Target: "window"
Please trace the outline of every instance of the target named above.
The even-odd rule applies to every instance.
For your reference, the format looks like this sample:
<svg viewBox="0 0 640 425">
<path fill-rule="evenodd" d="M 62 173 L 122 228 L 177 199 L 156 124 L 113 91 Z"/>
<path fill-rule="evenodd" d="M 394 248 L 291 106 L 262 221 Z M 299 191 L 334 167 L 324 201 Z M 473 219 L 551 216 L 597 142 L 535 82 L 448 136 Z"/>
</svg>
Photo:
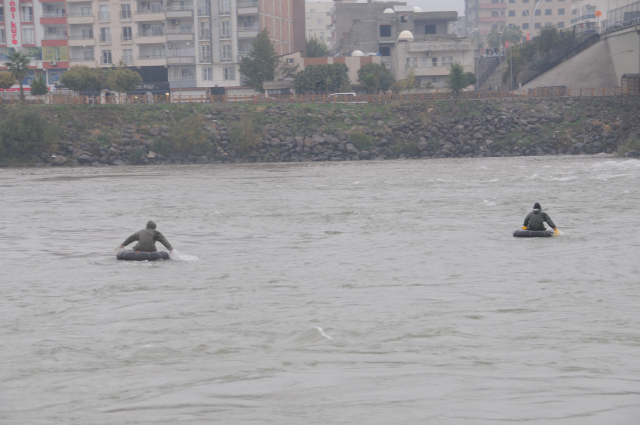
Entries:
<svg viewBox="0 0 640 425">
<path fill-rule="evenodd" d="M 92 39 L 93 37 L 93 32 L 92 28 L 84 28 L 80 31 L 82 31 L 82 39 Z"/>
<path fill-rule="evenodd" d="M 508 12 L 508 16 L 511 17 L 515 17 L 516 15 L 516 11 L 514 10 L 509 10 Z"/>
<path fill-rule="evenodd" d="M 529 0 L 522 0 L 523 3 L 529 3 Z"/>
<path fill-rule="evenodd" d="M 325 35 L 325 34 L 324 32 L 320 32 L 320 37 L 318 38 L 323 39 L 324 39 Z"/>
<path fill-rule="evenodd" d="M 132 64 L 133 62 L 133 50 L 131 49 L 124 49 L 123 52 L 123 60 L 125 64 Z"/>
<path fill-rule="evenodd" d="M 100 41 L 103 42 L 109 42 L 111 41 L 110 34 L 110 28 L 101 28 Z"/>
<path fill-rule="evenodd" d="M 391 37 L 391 25 L 380 25 L 380 29 L 379 31 L 380 37 Z"/>
<path fill-rule="evenodd" d="M 200 45 L 200 62 L 208 63 L 211 62 L 211 46 L 209 45 Z"/>
<path fill-rule="evenodd" d="M 123 32 L 122 40 L 125 41 L 131 41 L 132 39 L 132 28 L 130 27 L 124 27 L 122 28 Z"/>
<path fill-rule="evenodd" d="M 452 64 L 453 62 L 453 57 L 442 57 L 442 66 L 447 66 Z"/>
<path fill-rule="evenodd" d="M 401 18 L 401 23 L 407 23 L 408 21 L 407 22 L 407 17 L 406 15 L 402 15 Z"/>
<path fill-rule="evenodd" d="M 107 5 L 100 5 L 99 8 L 99 20 L 108 20 L 110 19 L 109 6 Z"/>
<path fill-rule="evenodd" d="M 509 3 L 515 3 L 515 0 L 509 0 Z"/>
<path fill-rule="evenodd" d="M 323 19 L 316 19 L 316 24 L 319 25 L 323 25 Z"/>
<path fill-rule="evenodd" d="M 92 16 L 92 8 L 90 7 L 81 7 L 81 16 Z"/>
<path fill-rule="evenodd" d="M 500 16 L 499 12 L 494 10 L 494 11 L 491 12 L 491 16 L 494 17 L 498 17 Z"/>
<path fill-rule="evenodd" d="M 131 9 L 130 4 L 122 4 L 121 7 L 121 18 L 124 19 L 131 19 Z"/>
<path fill-rule="evenodd" d="M 222 45 L 221 48 L 222 61 L 224 62 L 228 62 L 232 60 L 232 46 L 230 45 Z"/>
<path fill-rule="evenodd" d="M 545 16 L 548 16 L 552 15 L 552 9 L 545 9 Z"/>
<path fill-rule="evenodd" d="M 213 79 L 213 69 L 211 68 L 203 68 L 203 80 L 206 81 L 212 81 Z"/>
<path fill-rule="evenodd" d="M 432 77 L 432 82 L 438 82 L 439 80 L 439 78 L 437 77 Z"/>
<path fill-rule="evenodd" d="M 535 10 L 534 16 L 541 16 L 541 14 L 542 10 L 540 9 L 536 9 L 538 10 Z"/>
<path fill-rule="evenodd" d="M 287 64 L 294 64 L 294 59 L 290 58 L 287 58 L 286 61 Z"/>
<path fill-rule="evenodd" d="M 529 29 L 529 23 L 523 23 L 522 25 L 522 29 Z"/>
<path fill-rule="evenodd" d="M 196 78 L 196 69 L 194 68 L 182 68 L 181 73 L 181 79 L 184 80 L 195 80 Z"/>
<path fill-rule="evenodd" d="M 221 34 L 219 34 L 223 37 L 229 37 L 231 36 L 230 25 L 230 21 L 221 21 Z"/>
<path fill-rule="evenodd" d="M 427 35 L 432 34 L 436 34 L 437 32 L 436 25 L 425 25 L 425 34 Z"/>
<path fill-rule="evenodd" d="M 390 47 L 379 47 L 379 52 L 381 56 L 390 56 Z"/>
<path fill-rule="evenodd" d="M 202 39 L 209 39 L 211 36 L 210 21 L 200 21 L 199 24 L 199 38 Z M 225 35 L 223 33 L 223 22 L 227 22 L 228 24 L 228 21 L 221 21 L 220 34 L 221 36 Z"/>
<path fill-rule="evenodd" d="M 34 21 L 33 16 L 33 8 L 29 6 L 25 6 L 21 7 L 21 22 L 32 22 Z"/>
<path fill-rule="evenodd" d="M 558 8 L 558 15 L 565 15 L 565 10 L 564 8 L 560 8 L 559 10 Z"/>
<path fill-rule="evenodd" d="M 522 16 L 529 16 L 529 11 L 527 10 L 523 10 L 522 12 Z"/>
<path fill-rule="evenodd" d="M 5 44 L 6 44 L 5 30 L 4 29 L 0 29 L 0 44 L 4 45 Z"/>
<path fill-rule="evenodd" d="M 93 50 L 87 50 L 83 51 L 84 60 L 87 61 L 93 61 L 94 59 L 94 54 Z"/>
<path fill-rule="evenodd" d="M 32 28 L 23 28 L 22 33 L 23 38 L 22 43 L 25 44 L 35 44 L 34 33 L 34 29 Z"/>
<path fill-rule="evenodd" d="M 539 23 L 534 23 L 534 29 L 539 29 L 541 28 L 541 24 Z"/>
<path fill-rule="evenodd" d="M 437 57 L 433 57 L 432 60 L 432 66 L 438 66 L 438 59 Z"/>
<path fill-rule="evenodd" d="M 557 24 L 557 28 L 560 29 L 566 28 L 565 27 L 565 26 L 564 22 L 558 22 Z"/>
<path fill-rule="evenodd" d="M 112 62 L 111 50 L 103 50 L 102 53 L 102 64 L 111 64 Z"/>
<path fill-rule="evenodd" d="M 317 11 L 314 9 L 310 9 L 310 13 L 314 13 Z"/>
<path fill-rule="evenodd" d="M 410 57 L 406 58 L 406 65 L 407 69 L 417 66 L 417 59 L 419 58 L 413 57 Z"/>
<path fill-rule="evenodd" d="M 545 27 L 551 27 L 554 25 L 550 22 L 545 22 Z"/>
<path fill-rule="evenodd" d="M 235 80 L 235 67 L 225 67 L 224 70 L 224 80 Z"/>
</svg>

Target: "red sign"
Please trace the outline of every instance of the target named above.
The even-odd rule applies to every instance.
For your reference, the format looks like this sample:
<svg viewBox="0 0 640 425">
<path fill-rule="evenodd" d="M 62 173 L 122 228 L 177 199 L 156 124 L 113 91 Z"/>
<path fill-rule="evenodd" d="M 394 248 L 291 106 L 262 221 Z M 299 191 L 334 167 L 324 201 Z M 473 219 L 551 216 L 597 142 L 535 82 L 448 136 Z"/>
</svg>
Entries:
<svg viewBox="0 0 640 425">
<path fill-rule="evenodd" d="M 481 48 L 481 55 L 484 55 L 485 53 L 485 49 L 483 48 Z"/>
<path fill-rule="evenodd" d="M 505 49 L 508 49 L 509 47 L 509 42 L 507 41 L 505 41 Z"/>
<path fill-rule="evenodd" d="M 580 23 L 579 26 L 581 28 L 583 28 L 584 24 L 582 23 Z"/>
<path fill-rule="evenodd" d="M 19 44 L 18 43 L 18 29 L 16 23 L 14 22 L 16 10 L 16 5 L 15 1 L 10 1 L 9 6 L 10 6 L 11 18 L 10 25 L 12 38 L 11 43 L 15 45 Z"/>
<path fill-rule="evenodd" d="M 526 40 L 529 41 L 530 41 L 530 34 L 527 34 L 526 36 Z"/>
</svg>

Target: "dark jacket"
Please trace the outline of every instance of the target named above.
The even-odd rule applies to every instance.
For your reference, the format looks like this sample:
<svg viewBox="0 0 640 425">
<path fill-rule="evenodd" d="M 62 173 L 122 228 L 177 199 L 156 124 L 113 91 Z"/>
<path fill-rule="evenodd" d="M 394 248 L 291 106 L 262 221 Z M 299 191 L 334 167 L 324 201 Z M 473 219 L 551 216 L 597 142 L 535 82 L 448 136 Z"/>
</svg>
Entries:
<svg viewBox="0 0 640 425">
<path fill-rule="evenodd" d="M 156 251 L 155 241 L 162 243 L 167 249 L 171 250 L 173 249 L 171 245 L 161 233 L 155 230 L 156 225 L 153 221 L 149 221 L 145 229 L 135 233 L 125 240 L 122 245 L 126 246 L 134 241 L 139 241 L 134 248 L 135 251 L 139 251 L 152 252 Z"/>
<path fill-rule="evenodd" d="M 544 212 L 539 209 L 535 209 L 527 215 L 524 221 L 524 226 L 526 226 L 527 230 L 538 231 L 545 231 L 544 221 L 552 228 L 556 227 L 550 217 Z"/>
</svg>

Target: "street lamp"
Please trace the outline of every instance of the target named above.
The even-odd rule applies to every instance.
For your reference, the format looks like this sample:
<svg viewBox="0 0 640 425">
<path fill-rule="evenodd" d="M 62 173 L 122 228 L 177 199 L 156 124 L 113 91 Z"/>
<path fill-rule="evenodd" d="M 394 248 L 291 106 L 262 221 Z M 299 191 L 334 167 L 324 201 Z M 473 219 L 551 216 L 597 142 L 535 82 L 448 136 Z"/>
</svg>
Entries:
<svg viewBox="0 0 640 425">
<path fill-rule="evenodd" d="M 530 18 L 530 25 L 529 29 L 531 36 L 531 40 L 533 37 L 533 15 L 534 17 L 536 11 L 542 0 L 536 0 L 535 3 L 536 3 L 532 12 L 530 14 L 529 12 L 522 4 L 519 0 L 513 0 L 521 7 L 523 11 L 526 11 Z"/>
</svg>

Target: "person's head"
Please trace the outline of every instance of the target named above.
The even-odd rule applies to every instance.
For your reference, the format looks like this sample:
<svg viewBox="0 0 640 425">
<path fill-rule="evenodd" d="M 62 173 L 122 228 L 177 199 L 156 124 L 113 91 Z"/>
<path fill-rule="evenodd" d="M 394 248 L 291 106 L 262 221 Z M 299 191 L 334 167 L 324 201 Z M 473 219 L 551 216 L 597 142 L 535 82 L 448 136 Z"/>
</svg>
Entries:
<svg viewBox="0 0 640 425">
<path fill-rule="evenodd" d="M 156 229 L 156 224 L 152 221 L 150 220 L 147 224 L 146 228 L 149 229 Z"/>
<path fill-rule="evenodd" d="M 537 202 L 535 203 L 533 208 L 536 209 L 541 210 L 541 205 Z"/>
</svg>

